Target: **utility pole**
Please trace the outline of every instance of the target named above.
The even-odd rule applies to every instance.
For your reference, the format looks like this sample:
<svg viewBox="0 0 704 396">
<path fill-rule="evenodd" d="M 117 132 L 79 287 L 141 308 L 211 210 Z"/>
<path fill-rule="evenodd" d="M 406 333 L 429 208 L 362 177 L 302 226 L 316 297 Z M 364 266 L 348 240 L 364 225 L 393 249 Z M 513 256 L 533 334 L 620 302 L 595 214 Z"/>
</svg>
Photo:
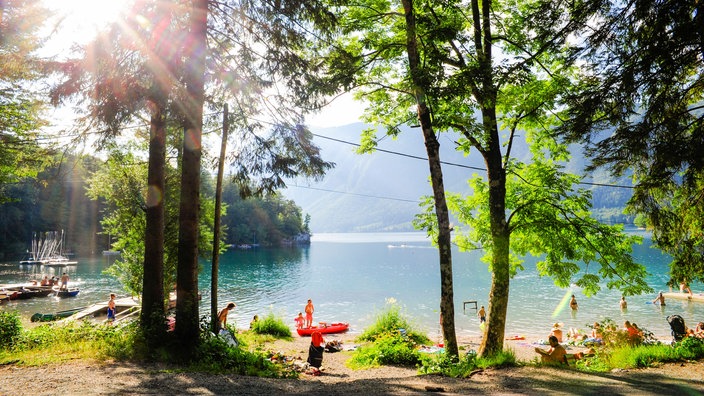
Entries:
<svg viewBox="0 0 704 396">
<path fill-rule="evenodd" d="M 219 250 L 220 246 L 221 211 L 222 197 L 222 186 L 227 142 L 229 129 L 228 112 L 228 104 L 224 103 L 221 148 L 218 165 L 218 169 L 216 185 L 215 198 L 214 234 L 212 260 L 211 279 L 211 306 L 212 328 L 215 334 L 219 326 L 218 325 L 218 301 L 217 297 L 218 291 Z"/>
</svg>

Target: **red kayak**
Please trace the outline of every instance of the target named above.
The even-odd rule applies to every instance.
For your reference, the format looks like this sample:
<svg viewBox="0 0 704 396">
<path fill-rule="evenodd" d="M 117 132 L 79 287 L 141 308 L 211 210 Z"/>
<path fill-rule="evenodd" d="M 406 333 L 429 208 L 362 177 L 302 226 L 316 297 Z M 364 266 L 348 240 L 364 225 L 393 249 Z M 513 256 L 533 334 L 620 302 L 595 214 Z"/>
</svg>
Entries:
<svg viewBox="0 0 704 396">
<path fill-rule="evenodd" d="M 332 323 L 329 324 L 321 322 L 319 326 L 313 326 L 309 328 L 298 328 L 297 331 L 300 336 L 310 336 L 314 332 L 318 331 L 322 334 L 328 334 L 346 332 L 349 328 L 349 324 L 344 322 Z"/>
</svg>

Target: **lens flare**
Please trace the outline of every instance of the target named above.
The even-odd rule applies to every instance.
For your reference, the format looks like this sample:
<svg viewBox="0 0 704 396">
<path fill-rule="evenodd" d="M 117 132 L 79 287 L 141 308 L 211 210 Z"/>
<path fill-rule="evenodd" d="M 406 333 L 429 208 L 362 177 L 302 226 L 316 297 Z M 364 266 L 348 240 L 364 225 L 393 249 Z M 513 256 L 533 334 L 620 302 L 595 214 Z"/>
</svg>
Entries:
<svg viewBox="0 0 704 396">
<path fill-rule="evenodd" d="M 562 310 L 564 310 L 567 306 L 569 301 L 572 294 L 572 289 L 568 289 L 558 305 L 557 306 L 552 314 L 553 319 L 554 318 L 558 316 Z"/>
</svg>

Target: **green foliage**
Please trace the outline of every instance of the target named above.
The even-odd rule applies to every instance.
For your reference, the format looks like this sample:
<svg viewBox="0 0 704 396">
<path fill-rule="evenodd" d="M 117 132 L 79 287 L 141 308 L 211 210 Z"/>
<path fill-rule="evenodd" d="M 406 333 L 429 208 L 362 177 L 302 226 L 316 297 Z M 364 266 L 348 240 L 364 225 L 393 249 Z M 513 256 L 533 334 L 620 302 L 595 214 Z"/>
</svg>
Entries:
<svg viewBox="0 0 704 396">
<path fill-rule="evenodd" d="M 19 314 L 15 311 L 0 311 L 0 346 L 6 349 L 14 347 L 22 332 L 21 320 Z"/>
<path fill-rule="evenodd" d="M 700 359 L 704 357 L 704 339 L 697 337 L 687 337 L 682 340 L 674 345 L 677 354 L 683 359 L 692 360 L 696 359 Z"/>
<path fill-rule="evenodd" d="M 416 331 L 406 318 L 402 314 L 398 305 L 391 301 L 386 310 L 377 315 L 376 321 L 361 334 L 358 339 L 362 341 L 369 341 L 370 343 L 362 346 L 355 351 L 352 358 L 347 363 L 353 368 L 375 367 L 381 365 L 398 365 L 411 366 L 421 363 L 421 354 L 416 347 L 431 342 L 426 335 Z"/>
<path fill-rule="evenodd" d="M 266 334 L 279 338 L 289 339 L 293 337 L 290 329 L 281 317 L 278 317 L 272 313 L 268 313 L 264 318 L 261 318 L 253 323 L 251 330 L 256 333 L 261 335 Z"/>
<path fill-rule="evenodd" d="M 46 16 L 46 9 L 35 2 L 20 1 L 2 2 L 0 9 L 0 72 L 2 76 L 0 82 L 0 205 L 10 200 L 7 195 L 7 188 L 26 178 L 34 178 L 51 156 L 44 141 L 40 146 L 39 130 L 48 123 L 41 117 L 45 99 L 40 93 L 30 88 L 41 84 L 40 80 L 45 76 L 45 63 L 36 54 L 43 40 L 37 36 Z"/>
<path fill-rule="evenodd" d="M 374 323 L 363 331 L 359 338 L 360 340 L 373 342 L 380 338 L 385 337 L 390 334 L 399 334 L 401 329 L 403 329 L 407 338 L 412 342 L 419 345 L 426 344 L 430 342 L 429 338 L 425 334 L 415 331 L 413 326 L 409 321 L 401 312 L 400 306 L 391 301 L 388 305 L 386 309 L 378 314 Z"/>
<path fill-rule="evenodd" d="M 422 354 L 422 363 L 419 368 L 419 373 L 424 374 L 436 374 L 458 378 L 467 378 L 474 370 L 487 368 L 491 367 L 496 368 L 513 367 L 517 365 L 515 354 L 510 350 L 505 350 L 498 354 L 490 357 L 478 357 L 475 351 L 470 351 L 458 359 L 447 355 L 445 353 L 437 354 Z"/>
<path fill-rule="evenodd" d="M 354 352 L 352 357 L 347 363 L 351 368 L 356 369 L 373 367 L 377 367 L 381 365 L 391 365 L 414 366 L 420 363 L 421 359 L 421 354 L 416 347 L 419 346 L 408 338 L 404 337 L 398 331 L 394 333 L 388 332 L 377 335 L 372 343 L 360 347 Z"/>
<path fill-rule="evenodd" d="M 600 223 L 590 216 L 590 195 L 588 191 L 573 188 L 579 180 L 577 176 L 565 173 L 561 165 L 537 150 L 530 164 L 512 163 L 506 182 L 506 208 L 509 212 L 508 225 L 511 231 L 510 246 L 510 268 L 512 276 L 523 269 L 521 257 L 529 254 L 541 258 L 536 265 L 540 276 L 551 276 L 558 287 L 567 287 L 573 283 L 579 285 L 587 295 L 596 293 L 606 280 L 606 287 L 620 289 L 626 296 L 651 291 L 645 280 L 646 271 L 643 266 L 634 262 L 631 253 L 633 243 L 640 243 L 640 237 L 623 233 L 622 226 L 611 226 Z M 449 194 L 448 205 L 467 228 L 464 232 L 456 233 L 456 241 L 462 249 L 483 248 L 486 252 L 483 260 L 490 263 L 494 255 L 494 241 L 491 235 L 490 207 L 488 197 L 490 184 L 478 175 L 469 180 L 474 194 L 465 197 L 455 194 Z M 565 155 L 556 143 L 552 142 L 548 149 Z"/>
<path fill-rule="evenodd" d="M 255 243 L 266 246 L 279 245 L 283 242 L 292 240 L 298 234 L 309 232 L 308 226 L 300 208 L 293 201 L 284 199 L 278 195 L 274 195 L 263 197 L 250 197 L 243 199 L 240 195 L 240 191 L 236 184 L 229 180 L 225 180 L 223 187 L 223 200 L 228 206 L 227 212 L 222 219 L 222 224 L 227 230 L 227 235 L 224 239 L 226 243 L 234 245 Z"/>
<path fill-rule="evenodd" d="M 196 360 L 191 363 L 191 368 L 204 371 L 221 373 L 224 372 L 245 375 L 264 377 L 296 377 L 295 373 L 288 370 L 284 370 L 282 367 L 271 362 L 263 352 L 250 352 L 237 347 L 233 347 L 229 345 L 220 337 L 207 337 L 200 343 L 199 348 L 196 354 Z"/>
<path fill-rule="evenodd" d="M 649 331 L 643 329 L 643 341 L 633 344 L 622 329 L 617 328 L 613 321 L 607 319 L 601 322 L 602 333 L 604 342 L 603 346 L 597 347 L 594 355 L 577 361 L 577 367 L 588 371 L 605 372 L 617 368 L 622 369 L 651 367 L 659 363 L 676 362 L 686 360 L 695 360 L 704 358 L 704 340 L 696 337 L 688 337 L 673 345 L 667 345 L 657 342 Z"/>
</svg>

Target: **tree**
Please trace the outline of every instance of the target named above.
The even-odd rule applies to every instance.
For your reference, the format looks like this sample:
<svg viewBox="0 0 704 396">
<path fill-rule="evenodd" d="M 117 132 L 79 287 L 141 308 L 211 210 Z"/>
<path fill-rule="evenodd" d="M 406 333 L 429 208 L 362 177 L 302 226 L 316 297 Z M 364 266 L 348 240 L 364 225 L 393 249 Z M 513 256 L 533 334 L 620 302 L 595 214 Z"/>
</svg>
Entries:
<svg viewBox="0 0 704 396">
<path fill-rule="evenodd" d="M 37 36 L 43 17 L 43 10 L 35 2 L 27 0 L 2 0 L 0 4 L 0 77 L 0 205 L 8 200 L 7 188 L 18 183 L 25 177 L 34 177 L 47 164 L 52 155 L 38 144 L 38 132 L 47 123 L 42 117 L 42 111 L 45 105 L 39 94 L 30 89 L 31 84 L 41 81 L 43 63 L 34 53 L 41 45 L 41 41 Z"/>
<path fill-rule="evenodd" d="M 649 1 L 639 0 L 619 2 L 605 0 L 594 2 L 586 9 L 578 6 L 573 13 L 590 13 L 595 26 L 582 37 L 585 45 L 572 55 L 582 60 L 584 73 L 580 77 L 580 86 L 566 101 L 575 110 L 559 132 L 566 140 L 587 143 L 593 167 L 609 167 L 615 175 L 632 175 L 637 186 L 629 205 L 629 211 L 644 216 L 653 232 L 653 240 L 658 247 L 672 255 L 671 276 L 674 282 L 697 279 L 704 281 L 704 241 L 701 237 L 701 214 L 704 207 L 702 181 L 704 171 L 704 116 L 701 110 L 704 96 L 704 63 L 701 58 L 704 47 L 704 9 L 701 1 Z"/>
<path fill-rule="evenodd" d="M 121 255 L 107 271 L 120 281 L 125 289 L 133 295 L 144 295 L 144 273 L 147 269 L 144 265 L 145 243 L 147 228 L 148 201 L 150 197 L 147 174 L 149 165 L 146 156 L 150 137 L 148 132 L 139 130 L 132 141 L 124 146 L 111 145 L 107 152 L 107 160 L 93 172 L 86 187 L 87 193 L 91 198 L 102 201 L 109 207 L 101 222 L 104 232 L 109 232 L 115 236 L 114 248 L 121 251 Z M 178 209 L 179 184 L 174 182 L 179 176 L 178 169 L 168 163 L 165 169 L 166 190 L 162 192 L 165 213 L 163 250 L 164 256 L 163 282 L 159 285 L 162 295 L 167 295 L 176 280 L 178 240 Z M 204 179 L 204 184 L 201 188 L 201 194 L 205 197 L 201 207 L 199 231 L 203 237 L 199 242 L 199 250 L 203 259 L 212 247 L 211 243 L 214 208 L 206 183 L 209 179 Z M 162 311 L 166 301 L 161 301 Z M 167 135 L 175 135 L 172 131 Z"/>
<path fill-rule="evenodd" d="M 475 215 L 464 213 L 464 217 L 475 229 L 478 244 L 487 250 L 492 277 L 487 325 L 479 354 L 492 355 L 502 351 L 511 275 L 518 267 L 512 266 L 510 250 L 513 245 L 520 252 L 550 250 L 543 273 L 552 275 L 561 286 L 580 269 L 573 261 L 595 257 L 593 250 L 601 248 L 600 275 L 624 278 L 608 283 L 634 293 L 645 289 L 638 280 L 643 268 L 633 264 L 627 255 L 629 239 L 622 237 L 601 240 L 609 246 L 584 244 L 579 254 L 560 245 L 541 244 L 534 238 L 522 239 L 518 245 L 511 244 L 512 227 L 526 227 L 523 222 L 510 217 L 514 203 L 509 180 L 517 176 L 521 182 L 557 180 L 561 183 L 574 183 L 573 179 L 560 176 L 548 167 L 524 168 L 537 174 L 522 181 L 519 170 L 524 166 L 512 158 L 511 148 L 522 129 L 531 132 L 535 141 L 526 140 L 538 150 L 546 150 L 547 161 L 565 159 L 563 149 L 546 134 L 536 131 L 549 130 L 559 122 L 561 96 L 570 88 L 571 58 L 565 56 L 571 34 L 584 27 L 588 20 L 582 15 L 570 15 L 565 7 L 545 1 L 529 2 L 477 1 L 468 2 L 402 1 L 400 6 L 389 3 L 365 2 L 341 8 L 342 40 L 333 50 L 329 65 L 343 89 L 355 89 L 370 103 L 367 119 L 387 126 L 387 135 L 398 134 L 397 124 L 412 124 L 418 119 L 426 137 L 429 124 L 435 132 L 455 131 L 460 134 L 457 148 L 468 154 L 474 150 L 484 158 L 486 172 L 484 184 L 475 182 L 474 203 L 484 209 Z M 432 231 L 435 226 L 431 206 L 439 216 L 436 191 L 432 200 L 427 201 L 428 210 L 415 223 Z M 564 208 L 553 198 L 541 197 L 542 204 L 575 215 L 589 224 L 582 206 Z M 613 235 L 617 231 L 580 227 L 581 237 L 589 240 L 601 232 Z M 515 208 L 514 216 L 531 218 L 531 200 Z M 578 282 L 596 289 L 597 274 L 585 273 Z M 572 190 L 564 186 L 552 193 L 563 198 Z M 373 132 L 362 137 L 366 144 L 373 146 Z M 565 216 L 561 224 L 573 223 L 575 216 Z M 452 331 L 446 328 L 450 319 L 443 317 L 443 332 Z M 430 159 L 432 141 L 425 139 Z M 418 114 L 410 114 L 409 108 L 422 109 Z M 454 204 L 459 211 L 469 206 Z M 469 221 L 478 217 L 482 222 Z"/>
</svg>

